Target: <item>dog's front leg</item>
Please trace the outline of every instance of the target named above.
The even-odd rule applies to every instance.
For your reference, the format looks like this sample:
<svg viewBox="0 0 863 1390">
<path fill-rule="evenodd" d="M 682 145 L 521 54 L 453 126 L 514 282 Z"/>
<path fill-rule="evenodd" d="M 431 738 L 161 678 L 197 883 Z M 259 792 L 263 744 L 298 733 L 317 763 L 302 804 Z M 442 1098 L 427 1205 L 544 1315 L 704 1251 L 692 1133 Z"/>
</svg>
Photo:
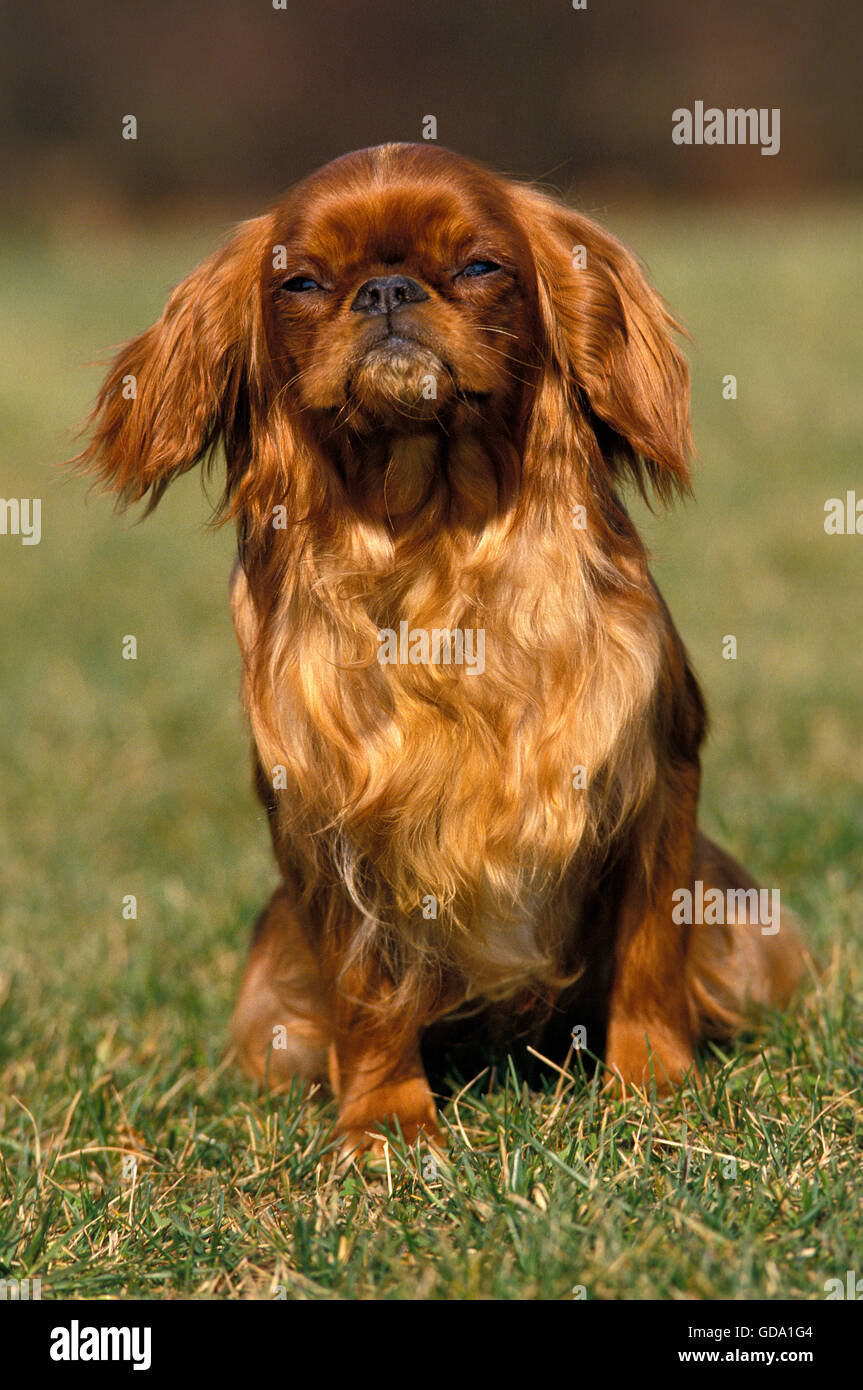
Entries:
<svg viewBox="0 0 863 1390">
<path fill-rule="evenodd" d="M 337 1131 L 343 1140 L 343 1153 L 381 1148 L 380 1124 L 385 1123 L 394 1129 L 396 1120 L 407 1142 L 413 1144 L 420 1133 L 439 1141 L 435 1107 L 420 1055 L 420 1032 L 429 1015 L 415 1006 L 408 1011 L 389 1007 L 380 973 L 371 962 L 339 975 L 332 992 L 333 1039 L 329 1054 L 330 1081 L 339 1105 Z"/>
<path fill-rule="evenodd" d="M 609 1006 L 606 1057 L 609 1068 L 623 1083 L 648 1084 L 652 1067 L 658 1091 L 668 1091 L 678 1084 L 694 1059 L 693 1021 L 688 995 L 686 966 L 690 928 L 672 922 L 673 893 L 692 884 L 699 780 L 698 766 L 689 766 L 677 774 L 667 796 L 666 809 L 649 870 L 645 870 L 637 829 L 625 865 L 629 875 L 623 886 L 617 925 L 614 973 Z"/>
</svg>

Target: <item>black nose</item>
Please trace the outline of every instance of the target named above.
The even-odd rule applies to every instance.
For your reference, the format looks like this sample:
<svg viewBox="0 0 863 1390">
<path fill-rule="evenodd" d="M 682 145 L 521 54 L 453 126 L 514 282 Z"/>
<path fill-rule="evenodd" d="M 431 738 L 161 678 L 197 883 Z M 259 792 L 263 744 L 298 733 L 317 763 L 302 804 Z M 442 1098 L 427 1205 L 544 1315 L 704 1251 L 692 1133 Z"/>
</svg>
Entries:
<svg viewBox="0 0 863 1390">
<path fill-rule="evenodd" d="M 419 283 L 408 277 L 399 275 L 370 278 L 360 286 L 351 306 L 351 311 L 368 314 L 389 314 L 407 304 L 427 301 L 429 296 Z"/>
</svg>

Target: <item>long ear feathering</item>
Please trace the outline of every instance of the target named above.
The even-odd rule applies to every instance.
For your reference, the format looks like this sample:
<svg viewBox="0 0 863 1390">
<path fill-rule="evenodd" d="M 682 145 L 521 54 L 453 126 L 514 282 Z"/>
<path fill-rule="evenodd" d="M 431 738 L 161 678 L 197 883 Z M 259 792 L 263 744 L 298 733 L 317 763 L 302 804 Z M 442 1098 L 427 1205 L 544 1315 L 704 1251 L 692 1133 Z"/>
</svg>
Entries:
<svg viewBox="0 0 863 1390">
<path fill-rule="evenodd" d="M 119 350 L 84 428 L 93 431 L 90 443 L 71 463 L 72 468 L 94 475 L 104 491 L 115 493 L 122 508 L 148 497 L 146 514 L 155 507 L 172 480 L 206 458 L 209 465 L 220 438 L 224 439 L 229 468 L 228 496 L 247 458 L 252 417 L 262 410 L 262 329 L 259 281 L 261 261 L 269 241 L 271 218 L 264 216 L 242 224 L 232 241 L 201 264 L 174 289 L 158 322 Z"/>
<path fill-rule="evenodd" d="M 604 229 L 537 190 L 518 186 L 515 195 L 531 241 L 537 271 L 540 312 L 550 367 L 575 405 L 592 411 L 602 452 L 617 477 L 627 471 L 647 500 L 649 484 L 661 501 L 669 501 L 675 493 L 690 491 L 689 458 L 692 452 L 689 418 L 689 367 L 672 334 L 682 330 L 659 295 L 652 289 L 634 256 Z"/>
</svg>

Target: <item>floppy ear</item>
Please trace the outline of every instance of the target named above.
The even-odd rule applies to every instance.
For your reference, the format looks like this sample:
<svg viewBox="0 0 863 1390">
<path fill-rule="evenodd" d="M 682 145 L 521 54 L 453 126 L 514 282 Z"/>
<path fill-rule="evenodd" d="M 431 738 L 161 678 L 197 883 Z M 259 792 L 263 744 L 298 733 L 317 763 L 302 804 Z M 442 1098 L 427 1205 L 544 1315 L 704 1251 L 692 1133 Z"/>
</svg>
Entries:
<svg viewBox="0 0 863 1390">
<path fill-rule="evenodd" d="M 662 500 L 669 500 L 675 491 L 689 491 L 689 457 L 692 447 L 689 422 L 689 368 L 672 335 L 679 327 L 629 251 L 597 224 L 532 189 L 518 190 L 536 263 L 540 310 L 549 369 L 560 374 L 577 403 L 587 407 L 601 425 L 594 424 L 600 448 L 615 477 L 627 470 L 646 497 L 648 482 Z"/>
<path fill-rule="evenodd" d="M 155 507 L 170 482 L 205 457 L 210 460 L 221 435 L 224 439 L 230 467 L 233 453 L 247 449 L 251 398 L 260 376 L 263 345 L 259 283 L 261 262 L 269 244 L 272 220 L 267 215 L 243 224 L 230 243 L 199 266 L 172 292 L 160 320 L 118 352 L 87 423 L 94 430 L 90 444 L 72 463 L 84 471 L 95 473 L 106 491 L 116 492 L 123 507 L 148 495 L 147 513 Z"/>
</svg>

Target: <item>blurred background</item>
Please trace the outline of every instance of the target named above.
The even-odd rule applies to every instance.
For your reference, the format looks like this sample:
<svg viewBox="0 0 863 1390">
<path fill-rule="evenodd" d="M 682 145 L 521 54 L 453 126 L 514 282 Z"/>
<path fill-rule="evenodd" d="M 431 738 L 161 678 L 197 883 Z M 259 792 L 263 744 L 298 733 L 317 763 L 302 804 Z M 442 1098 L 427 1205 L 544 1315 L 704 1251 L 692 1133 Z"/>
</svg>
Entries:
<svg viewBox="0 0 863 1390">
<path fill-rule="evenodd" d="M 77 0 L 76 5 L 37 2 L 4 8 L 0 38 L 0 138 L 7 193 L 18 210 L 82 215 L 102 205 L 153 209 L 168 202 L 230 204 L 271 198 L 298 176 L 348 149 L 393 140 L 419 139 L 423 115 L 436 116 L 440 142 L 520 176 L 649 196 L 809 196 L 856 187 L 863 175 L 860 106 L 863 25 L 853 4 L 812 5 L 802 0 L 592 0 L 580 11 L 568 0 L 374 0 L 363 4 L 335 0 L 246 0 Z M 713 106 L 781 108 L 783 153 L 774 159 L 730 148 L 681 149 L 670 141 L 671 111 L 700 99 Z M 131 112 L 138 120 L 137 142 L 121 139 L 121 117 Z"/>
<path fill-rule="evenodd" d="M 228 529 L 208 530 L 209 507 L 195 475 L 178 481 L 146 526 L 122 517 L 62 469 L 112 349 L 157 319 L 170 288 L 221 242 L 234 221 L 257 214 L 295 179 L 342 152 L 379 141 L 420 139 L 431 115 L 441 144 L 561 192 L 632 246 L 690 333 L 697 500 L 663 517 L 639 513 L 655 557 L 655 572 L 704 685 L 713 720 L 702 793 L 704 825 L 800 913 L 833 983 L 827 1009 L 838 1030 L 821 1034 L 813 1072 L 840 1093 L 861 959 L 863 804 L 861 585 L 863 536 L 825 534 L 824 503 L 863 490 L 861 255 L 863 251 L 863 28 L 856 6 L 787 0 L 589 0 L 585 11 L 564 0 L 284 0 L 31 1 L 0 10 L 0 495 L 42 500 L 41 543 L 0 534 L 2 690 L 0 809 L 0 1088 L 27 1101 L 0 1109 L 4 1153 L 17 1156 L 24 1186 L 32 1180 L 32 1127 L 90 1155 L 68 1215 L 54 1217 L 54 1290 L 112 1292 L 129 1278 L 130 1247 L 89 1245 L 95 1196 L 109 1189 L 132 1124 L 170 1148 L 203 1103 L 207 1137 L 224 1133 L 226 1165 L 244 1141 L 231 1120 L 249 1087 L 219 1067 L 250 926 L 276 879 L 265 822 L 252 794 L 226 585 L 235 545 Z M 671 112 L 695 105 L 781 110 L 781 151 L 771 158 L 752 147 L 674 145 Z M 176 1258 L 154 1237 L 139 1287 L 160 1290 L 176 1277 Z M 770 1297 L 808 1286 L 794 1241 L 783 1264 Z M 0 1202 L 0 1256 L 8 1218 L 12 1249 L 19 1195 Z M 717 1267 L 761 1268 L 761 1253 L 729 1263 L 724 1246 Z M 691 1237 L 693 1269 L 703 1260 L 701 1226 Z M 137 637 L 137 660 L 122 659 L 125 636 Z M 854 1262 L 831 1235 L 838 1270 Z M 727 636 L 737 637 L 737 660 L 722 658 Z M 125 117 L 136 118 L 137 140 L 123 139 Z"/>
</svg>

